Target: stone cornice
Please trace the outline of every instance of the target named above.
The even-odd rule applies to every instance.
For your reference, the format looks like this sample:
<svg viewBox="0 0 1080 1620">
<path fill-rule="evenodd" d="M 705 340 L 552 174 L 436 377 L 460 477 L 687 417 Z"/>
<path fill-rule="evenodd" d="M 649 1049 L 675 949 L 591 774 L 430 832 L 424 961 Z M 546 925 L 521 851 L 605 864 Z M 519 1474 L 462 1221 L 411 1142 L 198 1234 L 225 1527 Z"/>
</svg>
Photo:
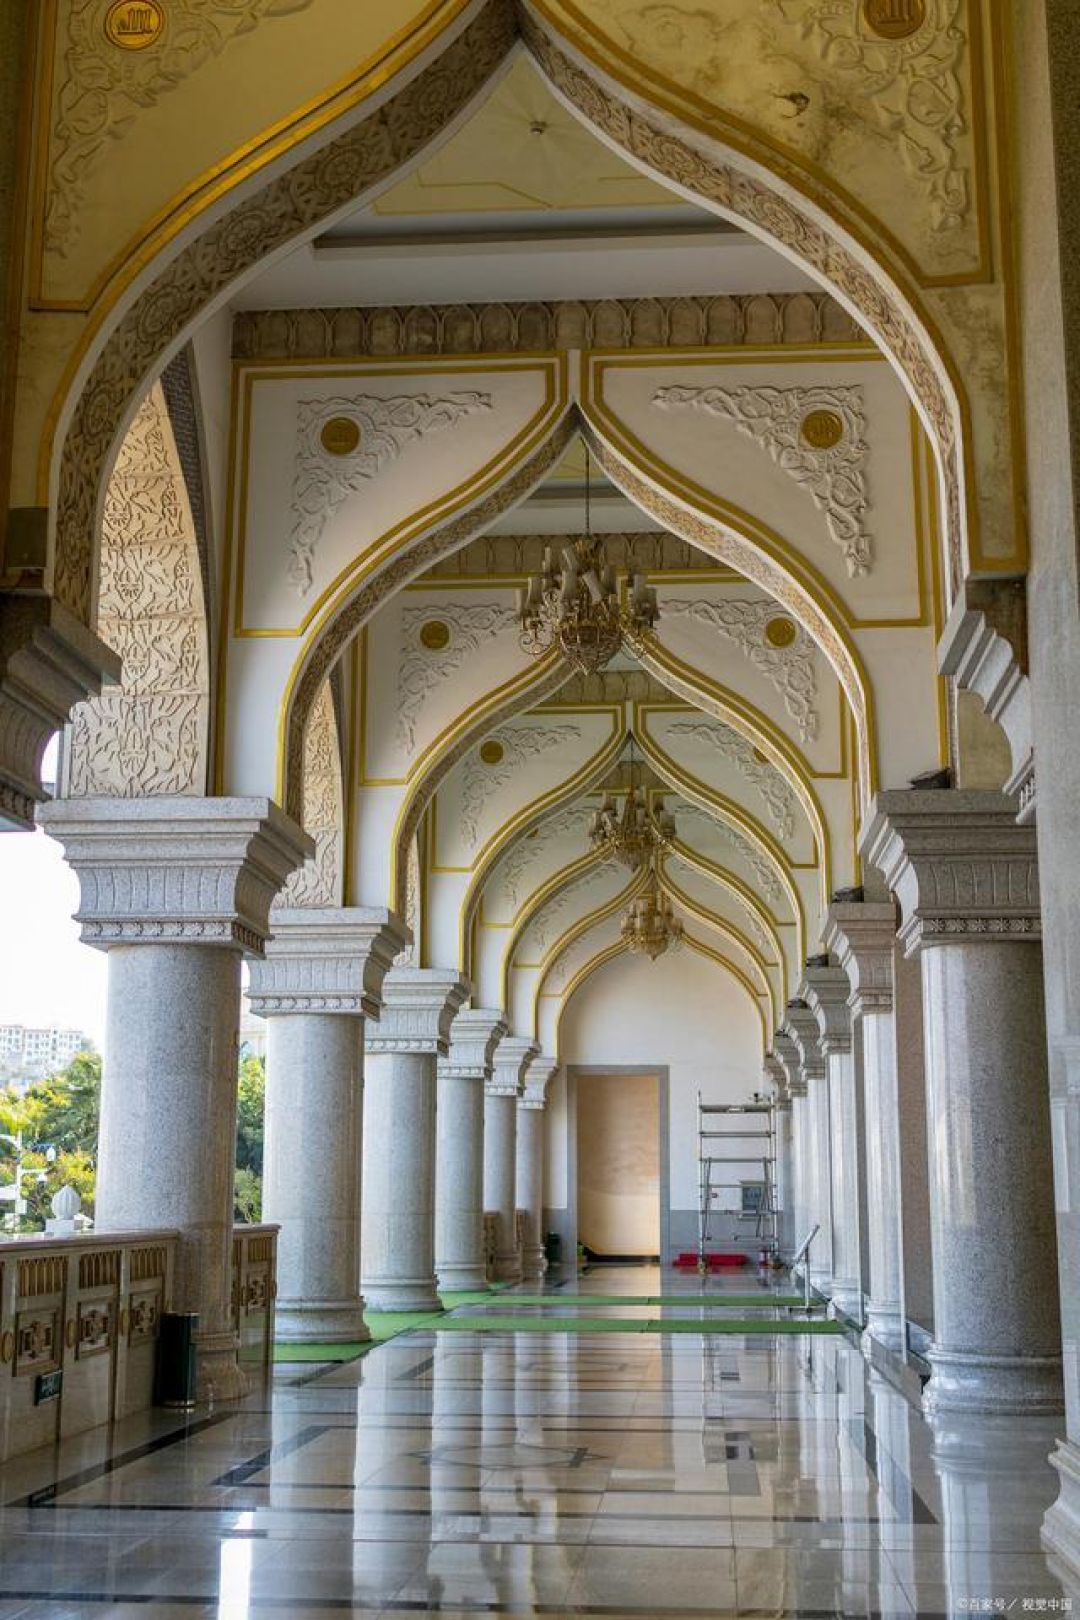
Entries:
<svg viewBox="0 0 1080 1620">
<path fill-rule="evenodd" d="M 773 330 L 763 333 L 760 325 L 767 301 L 757 294 L 510 303 L 248 310 L 233 316 L 232 358 L 244 361 L 275 359 L 333 360 L 369 356 L 437 355 L 527 352 L 564 352 L 580 349 L 683 348 L 707 345 L 847 343 L 864 340 L 866 334 L 828 293 L 771 294 Z"/>
<path fill-rule="evenodd" d="M 520 1097 L 522 1091 L 524 1077 L 527 1067 L 540 1051 L 537 1043 L 518 1037 L 503 1038 L 496 1049 L 492 1079 L 487 1086 L 488 1095 Z"/>
<path fill-rule="evenodd" d="M 403 1053 L 448 1055 L 452 1023 L 470 992 L 469 981 L 447 969 L 392 968 L 383 982 L 383 1008 L 379 1023 L 367 1036 L 366 1049 L 371 1054 Z"/>
<path fill-rule="evenodd" d="M 893 953 L 896 940 L 896 912 L 892 901 L 869 901 L 865 902 L 834 902 L 829 911 L 824 941 L 828 949 L 834 953 L 851 982 L 850 1009 L 857 1016 L 867 1013 L 889 1013 L 893 1006 Z"/>
<path fill-rule="evenodd" d="M 805 995 L 815 1016 L 820 1034 L 820 1046 L 825 1057 L 850 1052 L 852 1045 L 851 1013 L 849 1004 L 851 985 L 843 968 L 835 965 L 807 968 L 805 979 Z"/>
<path fill-rule="evenodd" d="M 911 790 L 882 791 L 874 800 L 859 845 L 865 861 L 879 869 L 900 902 L 903 918 L 898 936 L 908 956 L 923 946 L 1040 942 L 1041 927 L 1035 828 L 1017 823 L 1017 800 L 998 792 Z"/>
<path fill-rule="evenodd" d="M 395 914 L 381 908 L 272 909 L 270 920 L 273 933 L 267 942 L 265 960 L 252 964 L 249 999 L 252 1011 L 262 1017 L 299 1013 L 338 1013 L 379 1019 L 383 981 L 410 935 L 408 930 Z"/>
<path fill-rule="evenodd" d="M 60 842 L 80 881 L 80 908 L 76 916 L 84 942 L 106 949 L 115 944 L 169 943 L 230 945 L 261 956 L 270 928 L 269 911 L 286 878 L 314 852 L 314 842 L 269 799 L 176 797 L 139 800 L 96 798 L 56 800 L 38 809 L 38 822 Z"/>
<path fill-rule="evenodd" d="M 451 1027 L 448 1055 L 439 1059 L 438 1072 L 443 1077 L 473 1079 L 486 1082 L 491 1077 L 495 1050 L 501 1040 L 508 1032 L 506 1014 L 498 1010 L 465 1008 L 458 1013 Z"/>
</svg>

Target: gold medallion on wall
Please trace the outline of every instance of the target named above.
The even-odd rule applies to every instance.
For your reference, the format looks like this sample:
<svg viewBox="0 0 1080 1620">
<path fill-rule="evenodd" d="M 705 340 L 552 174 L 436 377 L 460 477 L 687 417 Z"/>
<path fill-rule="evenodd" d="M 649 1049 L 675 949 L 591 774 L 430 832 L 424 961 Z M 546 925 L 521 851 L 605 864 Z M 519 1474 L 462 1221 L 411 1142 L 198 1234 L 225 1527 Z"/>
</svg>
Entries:
<svg viewBox="0 0 1080 1620">
<path fill-rule="evenodd" d="M 838 413 L 828 409 L 820 408 L 812 410 L 805 416 L 800 424 L 800 433 L 803 440 L 810 448 L 817 450 L 831 449 L 840 442 L 844 434 L 844 421 Z"/>
<path fill-rule="evenodd" d="M 786 616 L 779 615 L 770 619 L 765 625 L 763 634 L 765 642 L 771 647 L 781 650 L 791 646 L 794 642 L 798 633 L 796 623 Z"/>
<path fill-rule="evenodd" d="M 439 651 L 447 647 L 451 638 L 449 625 L 444 620 L 432 619 L 424 623 L 419 634 L 419 639 L 424 648 L 431 651 Z"/>
<path fill-rule="evenodd" d="M 479 756 L 483 763 L 489 766 L 499 765 L 504 756 L 504 746 L 495 739 L 489 739 L 480 746 Z"/>
<path fill-rule="evenodd" d="M 323 448 L 328 454 L 339 457 L 351 455 L 359 446 L 361 438 L 361 427 L 353 418 L 341 415 L 332 417 L 324 423 L 320 433 L 320 441 Z"/>
<path fill-rule="evenodd" d="M 107 37 L 112 44 L 123 50 L 139 51 L 153 44 L 163 33 L 165 26 L 164 7 L 155 0 L 115 0 L 106 13 L 104 28 Z"/>
<path fill-rule="evenodd" d="M 867 27 L 879 37 L 890 40 L 903 40 L 916 33 L 923 25 L 926 19 L 926 0 L 863 0 L 862 7 L 863 17 Z"/>
</svg>

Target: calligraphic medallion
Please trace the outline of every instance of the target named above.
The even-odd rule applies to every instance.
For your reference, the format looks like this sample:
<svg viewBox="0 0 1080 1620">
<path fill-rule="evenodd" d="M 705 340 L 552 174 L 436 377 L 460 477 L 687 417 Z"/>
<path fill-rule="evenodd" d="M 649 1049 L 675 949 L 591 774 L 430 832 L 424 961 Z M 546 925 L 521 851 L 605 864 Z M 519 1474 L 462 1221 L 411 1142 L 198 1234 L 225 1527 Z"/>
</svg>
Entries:
<svg viewBox="0 0 1080 1620">
<path fill-rule="evenodd" d="M 340 457 L 350 455 L 358 448 L 361 437 L 360 425 L 350 417 L 342 416 L 331 417 L 323 426 L 320 435 L 320 441 L 324 450 L 329 454 Z"/>
<path fill-rule="evenodd" d="M 420 642 L 427 650 L 438 651 L 444 649 L 450 642 L 450 629 L 446 622 L 438 619 L 433 619 L 424 623 L 420 631 Z"/>
<path fill-rule="evenodd" d="M 778 649 L 784 649 L 792 645 L 796 638 L 798 632 L 795 623 L 789 618 L 782 616 L 778 616 L 769 620 L 764 628 L 764 639 L 769 646 Z"/>
<path fill-rule="evenodd" d="M 810 447 L 817 450 L 826 450 L 832 448 L 842 439 L 844 432 L 844 423 L 839 414 L 829 409 L 816 409 L 809 412 L 800 424 L 800 433 L 805 443 Z"/>
<path fill-rule="evenodd" d="M 494 766 L 501 762 L 504 756 L 504 749 L 502 744 L 494 739 L 489 739 L 482 744 L 479 750 L 480 759 L 487 765 Z"/>
<path fill-rule="evenodd" d="M 922 27 L 926 19 L 926 0 L 863 0 L 863 16 L 867 27 L 881 38 L 892 40 L 902 40 L 910 37 Z"/>
<path fill-rule="evenodd" d="M 113 45 L 128 51 L 140 51 L 155 43 L 165 29 L 165 12 L 158 0 L 115 0 L 106 13 L 104 25 L 106 36 Z"/>
</svg>

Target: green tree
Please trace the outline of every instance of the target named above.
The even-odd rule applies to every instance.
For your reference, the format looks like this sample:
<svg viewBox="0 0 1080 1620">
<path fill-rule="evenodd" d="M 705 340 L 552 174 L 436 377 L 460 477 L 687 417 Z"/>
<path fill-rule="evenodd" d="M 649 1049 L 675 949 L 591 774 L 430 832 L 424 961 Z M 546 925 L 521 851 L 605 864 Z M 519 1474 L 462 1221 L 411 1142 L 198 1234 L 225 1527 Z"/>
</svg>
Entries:
<svg viewBox="0 0 1080 1620">
<path fill-rule="evenodd" d="M 241 1059 L 239 1066 L 238 1083 L 236 1164 L 238 1169 L 251 1170 L 258 1178 L 262 1178 L 265 1093 L 265 1063 L 261 1057 L 249 1056 Z"/>
<path fill-rule="evenodd" d="M 262 1188 L 261 1177 L 249 1168 L 237 1167 L 234 1184 L 234 1215 L 237 1220 L 244 1223 L 257 1223 L 261 1217 Z"/>
<path fill-rule="evenodd" d="M 102 1062 L 100 1054 L 83 1051 L 60 1073 L 35 1083 L 26 1093 L 28 1119 L 25 1131 L 32 1145 L 96 1158 L 99 1123 Z"/>
</svg>

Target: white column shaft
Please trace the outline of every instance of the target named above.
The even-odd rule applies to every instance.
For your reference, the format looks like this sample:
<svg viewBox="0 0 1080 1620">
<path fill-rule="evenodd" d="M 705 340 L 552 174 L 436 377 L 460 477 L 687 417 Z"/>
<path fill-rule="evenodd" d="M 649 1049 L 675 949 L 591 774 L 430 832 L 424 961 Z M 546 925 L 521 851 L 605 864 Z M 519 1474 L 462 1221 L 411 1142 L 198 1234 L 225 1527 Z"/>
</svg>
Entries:
<svg viewBox="0 0 1080 1620">
<path fill-rule="evenodd" d="M 436 1135 L 436 1053 L 432 1052 L 371 1052 L 366 1056 L 363 1141 L 362 1285 L 369 1308 L 377 1310 L 414 1311 L 439 1309 L 434 1266 L 434 1199 Z"/>
<path fill-rule="evenodd" d="M 496 1278 L 502 1281 L 520 1281 L 522 1261 L 515 1242 L 517 1099 L 513 1094 L 499 1094 L 488 1091 L 485 1096 L 484 1115 L 484 1209 L 497 1215 Z"/>
<path fill-rule="evenodd" d="M 287 1341 L 327 1343 L 367 1340 L 359 1282 L 358 1223 L 359 1219 L 363 1019 L 348 1014 L 298 1013 L 268 1018 L 263 1200 L 264 1219 L 279 1223 L 277 1337 Z"/>
<path fill-rule="evenodd" d="M 240 953 L 237 948 L 179 944 L 116 945 L 109 950 L 106 1049 L 101 1101 L 96 1211 L 97 1229 L 119 1231 L 160 1227 L 180 1230 L 172 1303 L 175 1311 L 199 1313 L 199 1385 L 200 1393 L 226 1399 L 247 1387 L 236 1365 L 236 1336 L 229 1311 L 236 1126 L 237 1062 L 240 994 Z"/>
<path fill-rule="evenodd" d="M 484 1074 L 465 1077 L 439 1072 L 438 1081 L 435 1231 L 435 1266 L 440 1288 L 447 1290 L 482 1290 L 487 1284 L 483 1240 L 484 1181 Z"/>
<path fill-rule="evenodd" d="M 900 1214 L 901 1204 L 895 1025 L 893 1010 L 865 1009 L 861 1015 L 866 1111 L 868 1242 L 870 1266 L 870 1297 L 867 1307 L 867 1327 L 870 1334 L 891 1349 L 902 1349 L 904 1339 L 901 1315 Z"/>
<path fill-rule="evenodd" d="M 837 1307 L 853 1318 L 862 1321 L 862 1291 L 860 1273 L 858 1159 L 854 1055 L 849 1049 L 830 1053 L 827 1059 L 831 1132 L 831 1196 L 833 1247 L 833 1279 L 832 1298 Z"/>
<path fill-rule="evenodd" d="M 525 1214 L 525 1232 L 521 1262 L 523 1279 L 541 1278 L 546 1269 L 543 1242 L 543 1185 L 544 1109 L 519 1102 L 516 1123 L 516 1202 Z"/>
</svg>

